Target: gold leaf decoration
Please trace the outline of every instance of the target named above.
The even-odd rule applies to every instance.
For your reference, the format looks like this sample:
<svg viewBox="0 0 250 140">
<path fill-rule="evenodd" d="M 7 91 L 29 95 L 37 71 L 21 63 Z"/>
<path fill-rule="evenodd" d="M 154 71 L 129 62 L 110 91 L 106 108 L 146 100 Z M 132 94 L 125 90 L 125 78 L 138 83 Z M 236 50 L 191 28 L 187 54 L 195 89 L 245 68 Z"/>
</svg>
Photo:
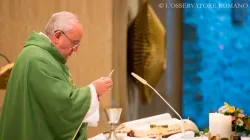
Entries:
<svg viewBox="0 0 250 140">
<path fill-rule="evenodd" d="M 148 3 L 148 1 L 143 1 L 138 13 L 135 19 L 129 28 L 128 33 L 128 69 L 129 73 L 133 72 L 137 74 L 146 80 L 150 85 L 155 86 L 159 80 L 163 72 L 166 68 L 166 47 L 165 40 L 166 32 L 164 27 L 161 23 L 154 11 L 152 7 Z M 146 86 L 137 81 L 136 82 L 141 98 L 142 103 L 145 104 L 150 103 L 151 99 L 152 90 Z"/>
</svg>

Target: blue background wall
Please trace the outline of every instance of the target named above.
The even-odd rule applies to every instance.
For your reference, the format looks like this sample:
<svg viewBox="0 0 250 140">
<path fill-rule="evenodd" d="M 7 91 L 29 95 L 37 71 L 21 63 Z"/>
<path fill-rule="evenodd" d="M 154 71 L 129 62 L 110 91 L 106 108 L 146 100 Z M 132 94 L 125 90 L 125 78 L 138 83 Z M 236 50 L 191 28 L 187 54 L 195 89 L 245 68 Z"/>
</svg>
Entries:
<svg viewBox="0 0 250 140">
<path fill-rule="evenodd" d="M 250 36 L 250 2 L 248 2 L 247 15 L 245 18 L 246 13 L 237 14 L 240 18 L 245 19 L 243 24 L 233 24 L 232 17 L 233 8 L 183 8 L 183 27 L 184 31 L 183 50 L 183 64 L 184 68 L 183 73 L 183 114 L 184 118 L 190 117 L 201 129 L 208 127 L 208 112 L 216 112 L 219 107 L 222 106 L 224 101 L 225 101 L 232 105 L 243 108 L 246 113 L 250 114 Z M 185 3 L 211 3 L 215 0 L 184 0 Z M 231 4 L 232 0 L 216 0 L 216 3 Z"/>
</svg>

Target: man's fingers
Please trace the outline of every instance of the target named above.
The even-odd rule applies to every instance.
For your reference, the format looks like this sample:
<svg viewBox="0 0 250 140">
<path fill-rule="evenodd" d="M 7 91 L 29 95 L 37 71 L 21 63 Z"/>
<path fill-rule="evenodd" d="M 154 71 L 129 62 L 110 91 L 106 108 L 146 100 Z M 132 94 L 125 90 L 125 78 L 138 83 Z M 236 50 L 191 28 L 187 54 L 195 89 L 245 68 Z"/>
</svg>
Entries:
<svg viewBox="0 0 250 140">
<path fill-rule="evenodd" d="M 111 83 L 108 83 L 107 82 L 106 87 L 110 87 L 114 84 Z"/>
</svg>

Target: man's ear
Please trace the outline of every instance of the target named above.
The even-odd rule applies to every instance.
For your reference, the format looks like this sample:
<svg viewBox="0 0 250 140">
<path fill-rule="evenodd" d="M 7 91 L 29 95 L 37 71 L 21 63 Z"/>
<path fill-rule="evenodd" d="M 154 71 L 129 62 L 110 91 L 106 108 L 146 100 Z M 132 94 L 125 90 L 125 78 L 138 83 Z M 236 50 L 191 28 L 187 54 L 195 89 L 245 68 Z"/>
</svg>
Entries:
<svg viewBox="0 0 250 140">
<path fill-rule="evenodd" d="M 61 36 L 61 32 L 55 32 L 54 34 L 55 44 L 58 44 L 59 42 L 59 40 Z"/>
</svg>

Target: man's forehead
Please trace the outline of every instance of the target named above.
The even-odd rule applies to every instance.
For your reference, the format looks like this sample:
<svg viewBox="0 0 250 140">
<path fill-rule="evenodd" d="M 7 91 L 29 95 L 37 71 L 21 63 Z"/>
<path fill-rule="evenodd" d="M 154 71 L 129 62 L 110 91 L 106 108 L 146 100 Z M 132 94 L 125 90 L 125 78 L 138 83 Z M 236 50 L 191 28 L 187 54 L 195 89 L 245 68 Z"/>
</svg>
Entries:
<svg viewBox="0 0 250 140">
<path fill-rule="evenodd" d="M 83 29 L 83 28 L 80 22 L 75 22 L 77 23 L 73 24 L 73 28 L 77 29 L 75 30 L 79 30 L 82 31 Z"/>
<path fill-rule="evenodd" d="M 74 40 L 75 39 L 81 38 L 83 34 L 83 30 L 81 25 L 79 24 L 74 24 L 72 30 L 69 31 L 69 36 L 70 34 L 73 38 L 74 36 Z"/>
</svg>

